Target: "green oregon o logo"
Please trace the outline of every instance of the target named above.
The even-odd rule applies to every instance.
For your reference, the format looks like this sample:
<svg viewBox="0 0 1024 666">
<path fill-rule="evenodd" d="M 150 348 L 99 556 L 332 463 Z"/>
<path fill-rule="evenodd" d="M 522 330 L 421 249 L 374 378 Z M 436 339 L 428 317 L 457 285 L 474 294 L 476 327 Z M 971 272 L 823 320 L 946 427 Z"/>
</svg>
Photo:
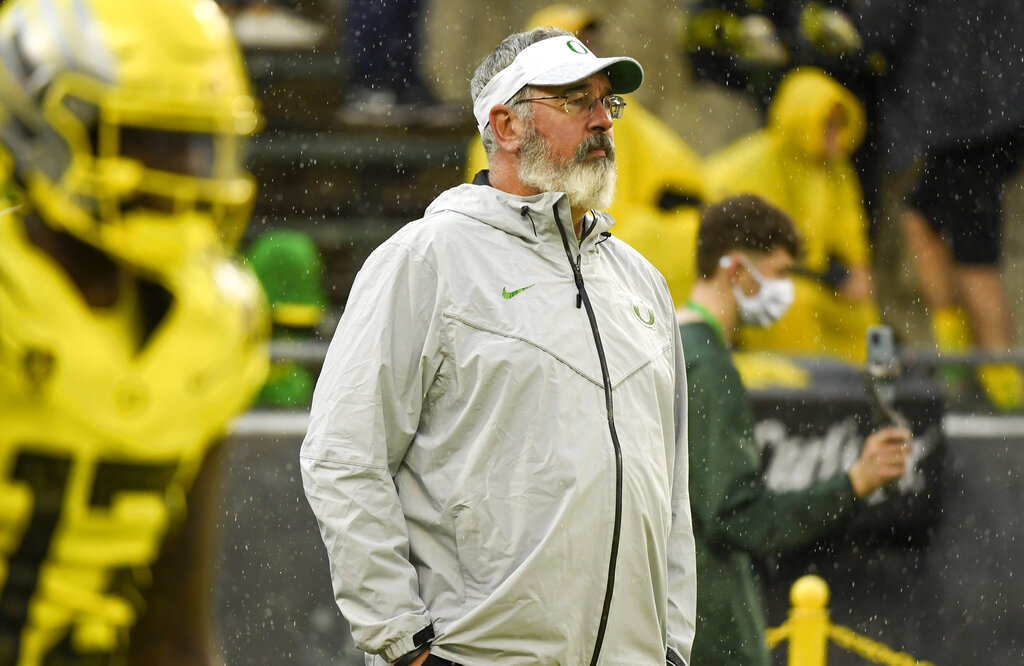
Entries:
<svg viewBox="0 0 1024 666">
<path fill-rule="evenodd" d="M 654 328 L 655 318 L 653 307 L 644 299 L 639 297 L 635 297 L 631 299 L 632 310 L 637 319 L 645 326 L 649 328 Z"/>
<path fill-rule="evenodd" d="M 567 43 L 567 47 L 575 53 L 583 55 L 589 53 L 588 49 L 580 42 L 575 40 L 569 40 Z"/>
</svg>

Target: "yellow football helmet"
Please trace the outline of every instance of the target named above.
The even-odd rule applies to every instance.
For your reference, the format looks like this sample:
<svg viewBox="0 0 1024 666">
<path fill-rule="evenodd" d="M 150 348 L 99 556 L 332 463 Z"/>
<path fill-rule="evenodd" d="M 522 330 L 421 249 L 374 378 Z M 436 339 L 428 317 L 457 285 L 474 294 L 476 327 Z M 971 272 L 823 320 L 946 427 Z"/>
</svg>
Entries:
<svg viewBox="0 0 1024 666">
<path fill-rule="evenodd" d="M 258 129 L 261 119 L 247 80 L 241 55 L 225 16 L 213 0 L 7 0 L 0 11 L 0 182 L 10 177 L 24 201 L 47 223 L 138 267 L 158 270 L 174 264 L 202 243 L 214 242 L 217 233 L 233 245 L 248 221 L 255 192 L 255 179 L 242 167 L 245 140 Z"/>
</svg>

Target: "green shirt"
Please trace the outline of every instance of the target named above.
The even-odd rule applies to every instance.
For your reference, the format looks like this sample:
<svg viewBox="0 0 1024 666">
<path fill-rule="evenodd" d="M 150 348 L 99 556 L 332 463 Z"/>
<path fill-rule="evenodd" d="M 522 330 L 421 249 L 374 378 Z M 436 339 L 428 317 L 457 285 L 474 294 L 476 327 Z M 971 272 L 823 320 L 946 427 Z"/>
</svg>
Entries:
<svg viewBox="0 0 1024 666">
<path fill-rule="evenodd" d="M 692 322 L 680 326 L 687 371 L 690 478 L 690 496 L 697 555 L 697 627 L 691 662 L 697 666 L 768 666 L 770 660 L 764 637 L 766 620 L 759 582 L 752 559 L 800 548 L 817 540 L 845 521 L 853 513 L 857 503 L 846 474 L 840 474 L 799 491 L 781 493 L 770 490 L 764 483 L 759 452 L 753 437 L 754 418 L 751 405 L 729 351 L 707 322 Z"/>
</svg>

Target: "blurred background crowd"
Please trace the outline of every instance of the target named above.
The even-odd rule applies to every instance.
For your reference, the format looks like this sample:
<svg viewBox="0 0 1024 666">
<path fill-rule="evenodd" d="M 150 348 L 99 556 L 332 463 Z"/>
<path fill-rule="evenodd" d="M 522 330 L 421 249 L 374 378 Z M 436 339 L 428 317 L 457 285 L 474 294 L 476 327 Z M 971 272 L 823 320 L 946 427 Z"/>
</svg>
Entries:
<svg viewBox="0 0 1024 666">
<path fill-rule="evenodd" d="M 889 323 L 918 362 L 934 369 L 937 354 L 959 362 L 938 367 L 949 396 L 981 410 L 1017 411 L 1024 391 L 1014 362 L 1023 319 L 1020 278 L 1010 269 L 1021 252 L 1022 177 L 1019 169 L 1024 118 L 1024 4 L 1016 0 L 901 2 L 797 2 L 738 0 L 571 4 L 340 0 L 223 0 L 262 96 L 269 129 L 255 150 L 273 163 L 260 173 L 262 192 L 248 238 L 274 230 L 277 241 L 253 249 L 256 271 L 288 254 L 299 265 L 329 257 L 323 296 L 304 283 L 302 304 L 315 306 L 301 323 L 278 320 L 283 337 L 330 329 L 365 250 L 419 213 L 424 200 L 487 166 L 471 121 L 466 83 L 483 53 L 511 31 L 548 24 L 575 32 L 599 54 L 606 49 L 632 54 L 644 65 L 648 84 L 629 100 L 629 111 L 615 127 L 620 185 L 610 212 L 619 220 L 614 232 L 645 254 L 665 275 L 678 301 L 691 285 L 697 207 L 739 192 L 755 192 L 792 215 L 808 243 L 797 272 L 797 306 L 769 331 L 743 331 L 737 343 L 745 379 L 751 387 L 791 382 L 795 376 L 784 360 L 760 352 L 863 363 L 865 330 L 873 323 Z M 292 388 L 270 400 L 303 403 L 311 382 L 295 364 L 287 373 Z M 307 272 L 269 270 L 271 299 L 286 301 L 286 277 Z M 306 166 L 318 159 L 343 167 L 330 174 Z M 309 235 L 307 241 L 285 238 L 282 227 Z"/>
</svg>

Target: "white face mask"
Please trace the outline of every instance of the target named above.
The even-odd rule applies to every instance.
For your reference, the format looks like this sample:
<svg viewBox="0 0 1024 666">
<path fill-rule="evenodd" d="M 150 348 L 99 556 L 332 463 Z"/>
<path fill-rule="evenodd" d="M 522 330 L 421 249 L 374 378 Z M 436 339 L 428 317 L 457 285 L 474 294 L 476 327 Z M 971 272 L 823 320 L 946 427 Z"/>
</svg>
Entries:
<svg viewBox="0 0 1024 666">
<path fill-rule="evenodd" d="M 733 285 L 732 289 L 738 305 L 740 320 L 745 324 L 760 327 L 766 327 L 774 323 L 788 310 L 795 298 L 794 285 L 791 279 L 787 278 L 768 279 L 755 269 L 749 261 L 741 257 L 741 260 L 759 286 L 759 291 L 751 296 L 745 295 L 738 285 Z M 726 268 L 730 266 L 732 258 L 722 256 L 721 265 Z"/>
</svg>

